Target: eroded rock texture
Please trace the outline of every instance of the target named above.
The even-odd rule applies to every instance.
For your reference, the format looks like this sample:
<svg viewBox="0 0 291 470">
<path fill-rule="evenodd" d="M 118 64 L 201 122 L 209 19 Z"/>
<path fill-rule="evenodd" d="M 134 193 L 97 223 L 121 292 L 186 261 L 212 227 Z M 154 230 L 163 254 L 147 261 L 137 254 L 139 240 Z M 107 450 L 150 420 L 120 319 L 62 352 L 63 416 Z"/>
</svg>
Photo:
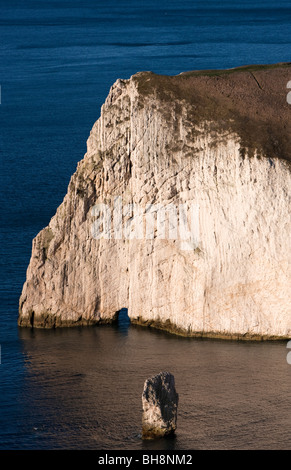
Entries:
<svg viewBox="0 0 291 470">
<path fill-rule="evenodd" d="M 41 231 L 33 241 L 32 254 L 20 301 L 19 326 L 47 327 L 95 324 L 113 321 L 120 309 L 127 308 L 132 322 L 154 326 L 185 335 L 214 336 L 241 338 L 274 338 L 291 337 L 290 266 L 290 152 L 291 106 L 287 104 L 287 84 L 291 77 L 291 66 L 286 64 L 281 66 L 243 68 L 230 71 L 187 73 L 174 77 L 158 76 L 148 72 L 136 74 L 128 80 L 119 80 L 113 85 L 87 141 L 87 152 L 71 179 L 65 198 L 47 227 Z M 122 214 L 122 233 L 114 231 L 114 225 L 109 226 L 103 239 L 93 238 L 96 213 L 91 209 L 97 204 L 106 204 L 114 214 L 116 200 L 122 200 L 123 206 L 130 203 L 145 209 L 148 204 L 163 205 L 195 204 L 199 209 L 199 243 L 189 250 L 181 249 L 181 240 L 157 237 L 129 239 L 134 232 L 134 220 L 129 212 Z"/>
<path fill-rule="evenodd" d="M 143 414 L 142 421 L 142 439 L 154 439 L 174 434 L 177 426 L 178 395 L 175 388 L 175 383 L 174 376 L 168 372 L 160 372 L 159 374 L 145 381 L 142 397 Z"/>
</svg>

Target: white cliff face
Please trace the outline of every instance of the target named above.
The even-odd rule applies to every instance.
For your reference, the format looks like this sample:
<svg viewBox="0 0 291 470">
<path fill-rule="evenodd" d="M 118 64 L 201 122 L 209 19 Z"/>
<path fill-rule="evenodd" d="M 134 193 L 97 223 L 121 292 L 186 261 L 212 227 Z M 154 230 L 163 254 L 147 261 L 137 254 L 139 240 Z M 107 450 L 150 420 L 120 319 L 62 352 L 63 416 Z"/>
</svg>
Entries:
<svg viewBox="0 0 291 470">
<path fill-rule="evenodd" d="M 20 302 L 19 325 L 45 327 L 111 322 L 121 308 L 127 308 L 133 322 L 164 328 L 180 334 L 254 338 L 291 337 L 290 266 L 290 201 L 291 175 L 289 162 L 275 157 L 261 156 L 257 150 L 251 157 L 242 152 L 240 135 L 232 130 L 214 130 L 210 120 L 193 123 L 191 105 L 181 99 L 168 103 L 154 94 L 142 95 L 138 89 L 138 74 L 127 81 L 118 80 L 113 86 L 88 139 L 87 152 L 71 179 L 66 197 L 47 227 L 33 241 L 32 255 Z M 199 206 L 198 241 L 192 249 L 184 250 L 179 239 L 159 239 L 156 231 L 154 239 L 136 239 L 128 239 L 136 226 L 129 215 L 123 217 L 122 231 L 117 238 L 111 223 L 110 239 L 94 239 L 92 231 L 96 217 L 92 211 L 94 205 L 102 203 L 113 209 L 117 196 L 123 205 L 134 203 L 144 210 L 147 204 L 175 205 L 184 204 Z"/>
</svg>

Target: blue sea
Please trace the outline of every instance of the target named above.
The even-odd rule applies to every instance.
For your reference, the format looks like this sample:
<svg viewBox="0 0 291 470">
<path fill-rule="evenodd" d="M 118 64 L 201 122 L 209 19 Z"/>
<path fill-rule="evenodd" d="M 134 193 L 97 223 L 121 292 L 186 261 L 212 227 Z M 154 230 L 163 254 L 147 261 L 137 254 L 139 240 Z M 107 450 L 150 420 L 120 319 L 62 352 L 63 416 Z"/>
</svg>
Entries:
<svg viewBox="0 0 291 470">
<path fill-rule="evenodd" d="M 257 343 L 179 338 L 162 332 L 131 326 L 125 321 L 115 326 L 44 331 L 17 328 L 18 302 L 30 257 L 32 238 L 47 224 L 65 195 L 70 177 L 86 150 L 86 141 L 111 86 L 117 78 L 125 79 L 139 71 L 149 70 L 157 73 L 173 75 L 189 70 L 229 68 L 242 65 L 290 61 L 291 41 L 291 6 L 288 0 L 235 1 L 153 0 L 86 1 L 0 0 L 0 74 L 1 96 L 0 114 L 1 194 L 0 293 L 0 336 L 1 354 L 0 377 L 0 449 L 290 449 L 291 366 L 286 363 L 286 342 Z M 145 443 L 141 439 L 141 396 L 144 380 L 162 370 L 169 370 L 174 374 L 180 399 L 176 439 Z"/>
</svg>

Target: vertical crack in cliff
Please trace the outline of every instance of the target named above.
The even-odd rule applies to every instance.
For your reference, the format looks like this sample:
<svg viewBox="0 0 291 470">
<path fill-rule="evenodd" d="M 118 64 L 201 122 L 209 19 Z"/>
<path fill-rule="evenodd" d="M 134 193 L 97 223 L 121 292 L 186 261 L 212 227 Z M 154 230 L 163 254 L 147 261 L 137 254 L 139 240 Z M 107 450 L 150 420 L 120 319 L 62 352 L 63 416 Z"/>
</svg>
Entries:
<svg viewBox="0 0 291 470">
<path fill-rule="evenodd" d="M 259 89 L 263 91 L 263 87 L 261 86 L 259 82 L 255 76 L 253 72 L 250 72 L 250 74 L 253 78 L 257 84 L 259 88 Z"/>
</svg>

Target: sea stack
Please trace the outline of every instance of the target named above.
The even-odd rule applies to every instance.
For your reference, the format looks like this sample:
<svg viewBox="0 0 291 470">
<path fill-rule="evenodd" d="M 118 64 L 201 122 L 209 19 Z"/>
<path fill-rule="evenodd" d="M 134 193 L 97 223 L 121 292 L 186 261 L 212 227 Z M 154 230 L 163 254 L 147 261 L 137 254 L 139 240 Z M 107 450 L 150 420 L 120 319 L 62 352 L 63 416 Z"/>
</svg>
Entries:
<svg viewBox="0 0 291 470">
<path fill-rule="evenodd" d="M 142 439 L 154 439 L 175 434 L 177 419 L 178 395 L 175 388 L 175 383 L 174 376 L 168 372 L 160 372 L 159 374 L 146 380 L 144 386 L 144 390 L 142 396 L 143 413 L 142 422 Z"/>
</svg>

